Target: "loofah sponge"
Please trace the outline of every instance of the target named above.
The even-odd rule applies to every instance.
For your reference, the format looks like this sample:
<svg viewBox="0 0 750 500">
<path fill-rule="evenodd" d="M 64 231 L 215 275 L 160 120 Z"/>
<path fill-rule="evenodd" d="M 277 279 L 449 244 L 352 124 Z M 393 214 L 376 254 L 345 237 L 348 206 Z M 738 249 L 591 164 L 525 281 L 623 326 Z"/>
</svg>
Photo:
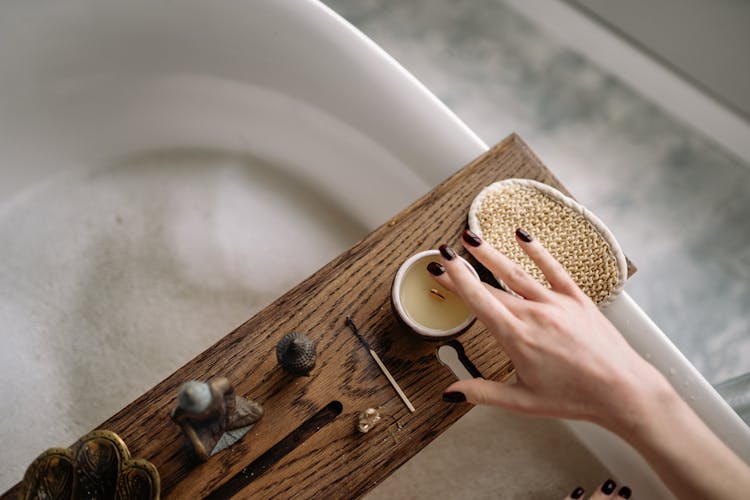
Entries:
<svg viewBox="0 0 750 500">
<path fill-rule="evenodd" d="M 481 191 L 472 202 L 469 212 L 469 229 L 519 264 L 534 278 L 548 286 L 546 279 L 538 268 L 519 246 L 515 238 L 515 229 L 522 228 L 543 244 L 564 267 L 579 286 L 594 302 L 601 307 L 611 302 L 621 292 L 627 277 L 627 263 L 623 252 L 611 232 L 596 216 L 581 205 L 548 185 L 528 179 L 506 179 L 492 184 Z"/>
</svg>

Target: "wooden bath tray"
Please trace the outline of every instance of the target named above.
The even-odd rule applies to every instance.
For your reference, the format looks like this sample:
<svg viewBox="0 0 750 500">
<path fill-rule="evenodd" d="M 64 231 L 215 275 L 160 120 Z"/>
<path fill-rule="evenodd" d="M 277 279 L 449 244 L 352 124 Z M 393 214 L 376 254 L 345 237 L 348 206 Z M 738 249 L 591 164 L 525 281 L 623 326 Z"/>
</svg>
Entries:
<svg viewBox="0 0 750 500">
<path fill-rule="evenodd" d="M 227 497 L 236 494 L 238 498 L 345 498 L 362 496 L 449 427 L 472 407 L 467 404 L 452 404 L 441 401 L 442 390 L 455 380 L 453 375 L 435 356 L 439 344 L 417 339 L 396 321 L 389 302 L 391 282 L 400 263 L 416 252 L 450 241 L 457 250 L 471 200 L 484 186 L 507 177 L 525 177 L 545 182 L 567 193 L 558 181 L 518 137 L 513 134 L 444 182 L 101 425 L 121 436 L 133 454 L 154 463 L 160 473 L 163 497 L 175 498 Z M 238 393 L 262 403 L 266 416 L 238 443 L 199 466 L 190 464 L 183 449 L 183 437 L 169 417 L 180 384 L 191 379 L 205 380 L 219 376 L 227 376 Z M 292 378 L 277 366 L 273 346 L 289 331 L 304 331 L 318 342 L 318 362 L 310 377 Z M 459 338 L 469 359 L 484 377 L 503 381 L 512 371 L 512 364 L 478 322 Z M 417 409 L 410 414 L 362 345 L 344 323 L 349 313 Z M 355 428 L 358 413 L 369 407 L 377 407 L 384 418 L 367 434 L 359 434 Z M 307 420 L 304 432 L 291 434 Z M 16 488 L 2 496 L 9 498 Z"/>
</svg>

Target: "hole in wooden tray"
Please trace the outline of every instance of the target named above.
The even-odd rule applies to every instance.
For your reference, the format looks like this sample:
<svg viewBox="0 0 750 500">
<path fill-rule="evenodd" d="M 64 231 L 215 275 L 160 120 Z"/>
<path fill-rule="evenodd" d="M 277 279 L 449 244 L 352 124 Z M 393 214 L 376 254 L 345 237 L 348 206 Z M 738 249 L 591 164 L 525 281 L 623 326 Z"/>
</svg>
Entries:
<svg viewBox="0 0 750 500">
<path fill-rule="evenodd" d="M 205 498 L 210 499 L 222 499 L 229 498 L 235 495 L 268 470 L 276 463 L 303 443 L 319 430 L 334 420 L 343 410 L 343 404 L 338 401 L 332 401 L 273 446 L 251 463 L 236 474 Z"/>
<path fill-rule="evenodd" d="M 452 340 L 442 345 L 437 350 L 436 354 L 439 361 L 450 369 L 458 380 L 476 378 L 482 378 L 481 374 L 474 364 L 470 361 L 466 354 L 462 344 L 456 340 Z"/>
</svg>

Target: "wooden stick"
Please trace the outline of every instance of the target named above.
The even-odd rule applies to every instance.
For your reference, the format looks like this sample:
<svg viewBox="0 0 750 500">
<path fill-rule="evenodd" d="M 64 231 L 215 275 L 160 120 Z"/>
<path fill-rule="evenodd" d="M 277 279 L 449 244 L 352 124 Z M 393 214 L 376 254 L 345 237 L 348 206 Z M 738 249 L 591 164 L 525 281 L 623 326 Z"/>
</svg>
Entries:
<svg viewBox="0 0 750 500">
<path fill-rule="evenodd" d="M 414 407 L 377 354 L 371 347 L 361 334 L 358 328 L 354 323 L 351 316 L 346 316 L 346 323 L 352 330 L 361 342 L 368 350 L 371 355 L 396 392 L 400 397 L 410 412 L 416 412 Z"/>
<path fill-rule="evenodd" d="M 404 403 L 411 412 L 415 412 L 415 408 L 387 369 L 375 351 L 368 349 L 371 355 L 393 387 Z"/>
</svg>

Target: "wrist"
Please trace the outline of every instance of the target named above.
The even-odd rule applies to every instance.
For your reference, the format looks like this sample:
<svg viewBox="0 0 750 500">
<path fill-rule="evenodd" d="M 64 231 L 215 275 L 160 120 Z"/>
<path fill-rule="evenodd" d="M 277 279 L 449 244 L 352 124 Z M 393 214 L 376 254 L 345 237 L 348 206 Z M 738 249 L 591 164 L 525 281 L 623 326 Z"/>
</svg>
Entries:
<svg viewBox="0 0 750 500">
<path fill-rule="evenodd" d="M 632 444 L 649 439 L 647 435 L 659 427 L 660 422 L 664 421 L 665 416 L 674 414 L 680 406 L 685 404 L 666 378 L 653 366 L 644 361 L 642 366 L 636 372 L 630 371 L 623 374 L 615 384 L 613 388 L 613 397 L 616 401 L 609 410 L 604 421 L 596 422 Z"/>
<path fill-rule="evenodd" d="M 621 387 L 629 406 L 621 410 L 616 416 L 601 424 L 624 440 L 644 458 L 677 498 L 736 498 L 737 491 L 746 491 L 750 486 L 750 468 L 722 442 L 702 421 L 669 383 L 667 379 L 652 366 L 644 362 L 652 372 L 644 372 L 644 378 L 632 377 L 633 383 L 627 382 Z"/>
</svg>

